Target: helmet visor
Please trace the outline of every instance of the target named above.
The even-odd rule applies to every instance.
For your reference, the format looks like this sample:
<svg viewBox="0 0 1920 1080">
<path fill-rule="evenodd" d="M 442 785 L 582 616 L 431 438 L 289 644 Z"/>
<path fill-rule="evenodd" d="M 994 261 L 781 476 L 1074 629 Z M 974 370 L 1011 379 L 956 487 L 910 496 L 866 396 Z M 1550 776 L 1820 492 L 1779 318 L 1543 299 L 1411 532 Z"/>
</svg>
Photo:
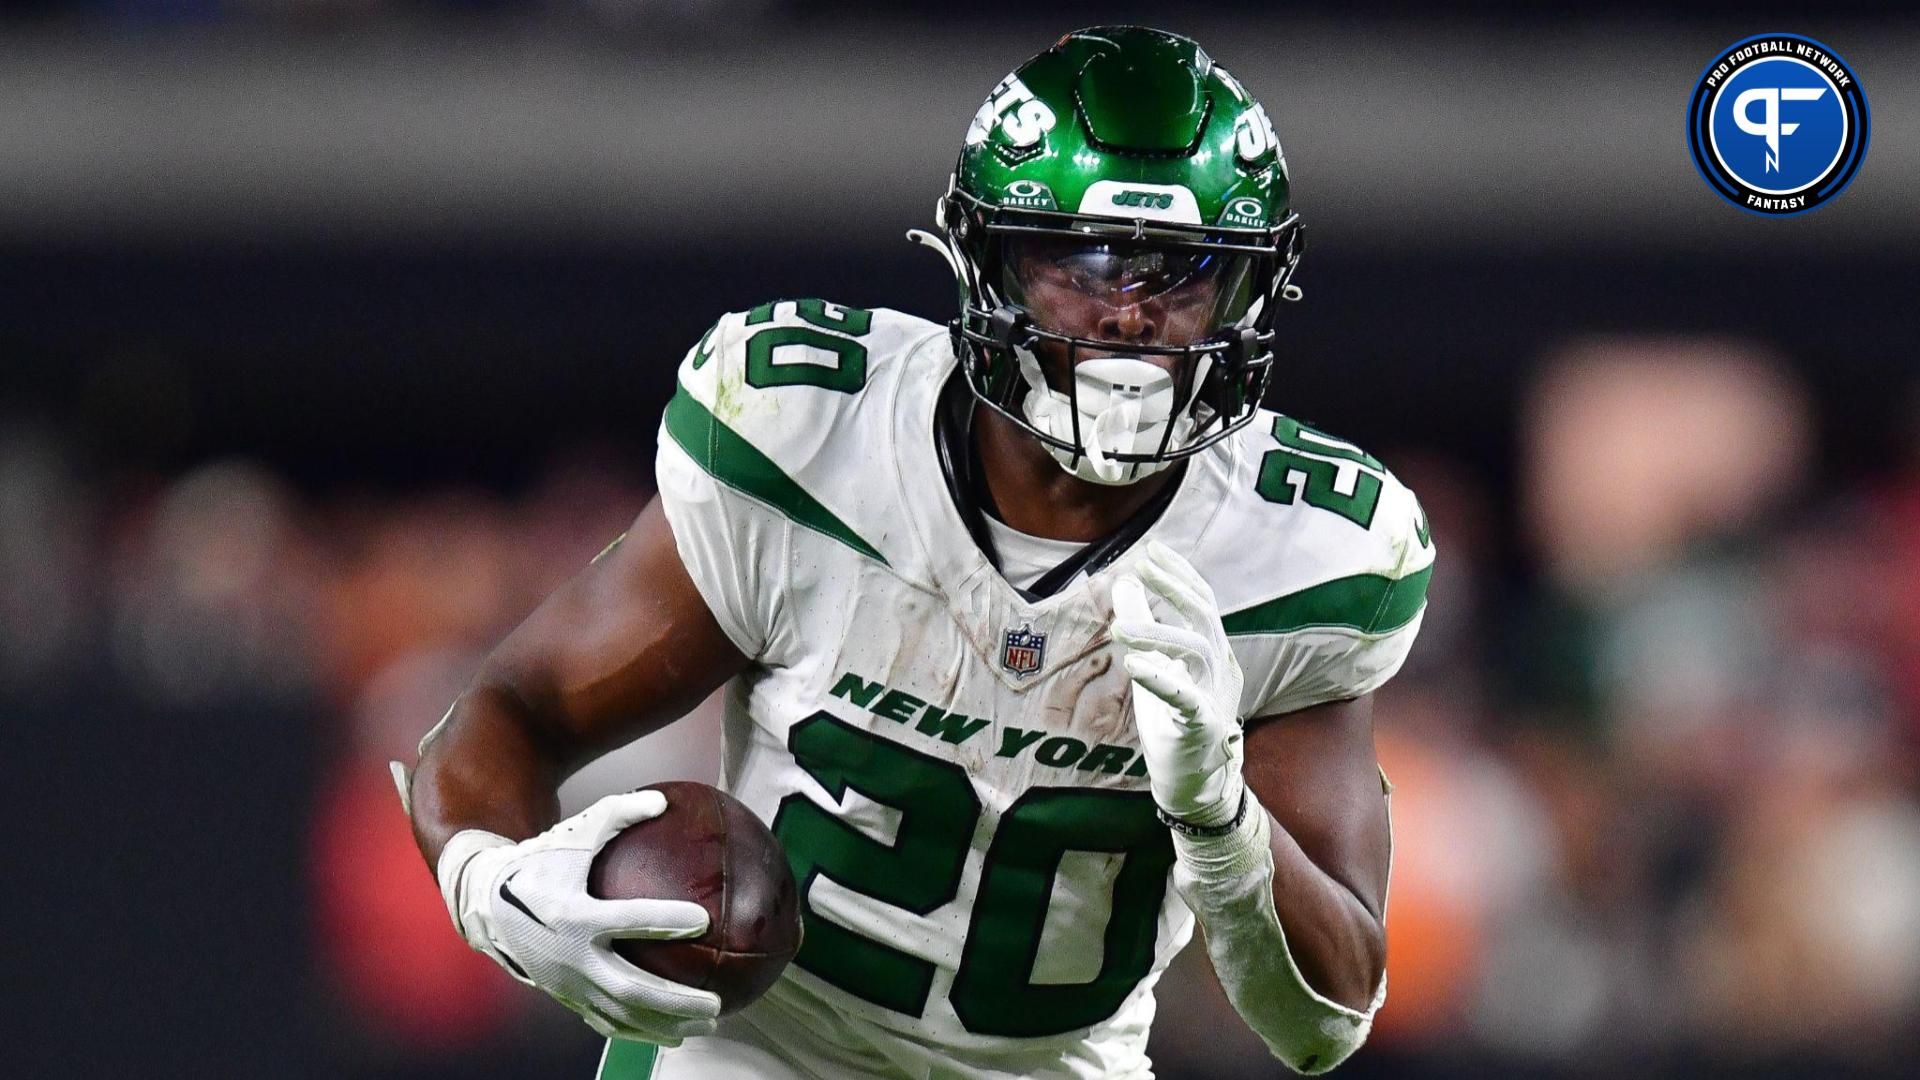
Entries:
<svg viewBox="0 0 1920 1080">
<path fill-rule="evenodd" d="M 1007 237 L 1001 263 L 1003 288 L 1008 298 L 1026 310 L 1037 327 L 1069 336 L 1137 346 L 1188 346 L 1215 335 L 1246 310 L 1246 291 L 1254 256 L 1242 253 L 1206 251 L 1201 245 L 1175 246 L 1106 238 L 1049 235 Z"/>
</svg>

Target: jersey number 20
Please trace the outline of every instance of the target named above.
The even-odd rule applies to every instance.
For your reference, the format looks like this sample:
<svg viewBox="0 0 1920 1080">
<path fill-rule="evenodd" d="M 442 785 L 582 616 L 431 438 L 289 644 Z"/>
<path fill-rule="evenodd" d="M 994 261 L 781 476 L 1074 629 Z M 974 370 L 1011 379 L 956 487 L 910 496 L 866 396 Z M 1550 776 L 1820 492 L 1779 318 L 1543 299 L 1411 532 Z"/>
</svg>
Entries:
<svg viewBox="0 0 1920 1080">
<path fill-rule="evenodd" d="M 758 388 L 792 385 L 809 385 L 853 394 L 863 387 L 866 377 L 868 351 L 865 345 L 851 339 L 863 337 L 872 329 L 872 313 L 863 309 L 830 305 L 816 298 L 794 301 L 795 315 L 808 326 L 774 325 L 758 331 L 746 340 L 746 383 Z M 744 322 L 749 327 L 773 321 L 776 304 L 768 303 L 750 310 Z M 831 363 L 821 363 L 816 357 L 831 356 Z M 797 355 L 793 350 L 797 347 L 808 351 Z"/>
<path fill-rule="evenodd" d="M 1088 1027 L 1113 1015 L 1152 966 L 1158 918 L 1174 855 L 1167 831 L 1157 822 L 1150 794 L 1067 787 L 1032 787 L 1000 816 L 986 856 L 949 1002 L 967 1029 L 978 1034 L 1034 1038 Z M 934 964 L 820 916 L 807 899 L 817 876 L 915 915 L 926 916 L 955 899 L 982 806 L 964 769 L 859 729 L 822 710 L 790 728 L 788 744 L 797 762 L 837 800 L 851 789 L 900 813 L 892 845 L 867 836 L 802 794 L 789 795 L 780 805 L 772 828 L 787 850 L 802 896 L 805 937 L 795 962 L 809 972 L 876 1005 L 917 1017 L 923 1012 L 935 973 Z M 1091 982 L 1039 985 L 1031 980 L 1057 872 L 1068 851 L 1114 853 L 1123 857 L 1113 888 L 1100 969 Z"/>
</svg>

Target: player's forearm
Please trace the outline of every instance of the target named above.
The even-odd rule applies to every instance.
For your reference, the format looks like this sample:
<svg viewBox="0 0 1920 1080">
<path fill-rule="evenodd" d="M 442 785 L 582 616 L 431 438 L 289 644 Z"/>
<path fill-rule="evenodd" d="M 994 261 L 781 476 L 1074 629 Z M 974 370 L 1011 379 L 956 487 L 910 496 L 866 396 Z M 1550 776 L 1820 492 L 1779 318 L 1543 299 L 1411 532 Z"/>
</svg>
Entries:
<svg viewBox="0 0 1920 1080">
<path fill-rule="evenodd" d="M 541 832 L 559 820 L 557 789 L 567 766 L 566 755 L 547 738 L 541 736 L 527 706 L 505 687 L 478 683 L 456 703 L 442 729 L 427 742 L 411 782 L 411 813 L 416 840 L 430 867 L 437 868 L 440 854 L 449 839 L 465 829 L 480 829 L 519 841 Z"/>
<path fill-rule="evenodd" d="M 1290 839 L 1276 846 L 1272 839 L 1280 830 L 1255 799 L 1240 827 L 1221 837 L 1191 837 L 1175 832 L 1175 885 L 1201 922 L 1215 971 L 1234 1008 L 1277 1057 L 1299 1072 L 1318 1073 L 1335 1067 L 1364 1042 L 1385 988 L 1368 950 L 1350 912 L 1332 890 L 1340 887 L 1318 871 Z M 1324 983 L 1341 982 L 1342 997 L 1365 982 L 1370 990 L 1356 1007 L 1322 992 L 1306 976 L 1310 967 Z M 1278 894 L 1286 894 L 1283 915 Z M 1275 847 L 1291 850 L 1277 857 Z"/>
<path fill-rule="evenodd" d="M 1385 971 L 1386 952 L 1385 935 L 1381 913 L 1370 911 L 1355 893 L 1316 865 L 1278 822 L 1270 822 L 1274 906 L 1296 965 L 1310 988 L 1349 1009 L 1364 1010 L 1372 1000 Z"/>
</svg>

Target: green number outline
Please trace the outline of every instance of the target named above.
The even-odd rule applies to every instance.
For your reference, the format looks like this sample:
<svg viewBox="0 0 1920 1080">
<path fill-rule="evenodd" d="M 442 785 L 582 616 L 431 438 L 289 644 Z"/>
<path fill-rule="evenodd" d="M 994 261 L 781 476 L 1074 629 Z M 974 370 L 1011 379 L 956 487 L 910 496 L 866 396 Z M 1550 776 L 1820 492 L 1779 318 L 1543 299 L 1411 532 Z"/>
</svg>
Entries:
<svg viewBox="0 0 1920 1080">
<path fill-rule="evenodd" d="M 1010 1037 L 1042 1037 L 1088 1027 L 1113 1015 L 1152 968 L 1159 916 L 1175 855 L 1167 829 L 1158 822 L 1150 793 L 1063 787 L 1036 787 L 1024 792 L 1002 816 L 985 859 L 962 956 L 949 1000 L 969 1032 Z M 1125 856 L 1112 887 L 1112 905 L 1104 937 L 1100 972 L 1088 983 L 1036 985 L 1030 981 L 1061 860 L 1067 851 L 1105 852 Z"/>
<path fill-rule="evenodd" d="M 845 888 L 921 916 L 951 902 L 958 893 L 980 806 L 964 768 L 861 730 L 822 710 L 796 723 L 788 732 L 788 746 L 796 761 L 838 801 L 850 787 L 873 801 L 899 810 L 900 820 L 893 846 L 871 838 L 799 792 L 782 799 L 771 827 L 787 854 L 799 887 L 804 935 L 795 963 L 831 984 L 890 1010 L 917 1016 L 923 1012 L 936 966 L 819 915 L 809 901 L 813 880 L 822 874 Z"/>
<path fill-rule="evenodd" d="M 1028 789 L 1002 814 L 986 854 L 950 999 L 965 1028 L 977 1034 L 1035 1038 L 1088 1027 L 1113 1015 L 1152 968 L 1159 916 L 1174 856 L 1170 838 L 1156 818 L 1150 793 L 1045 786 Z M 838 801 L 849 788 L 901 814 L 892 846 L 871 838 L 800 792 L 782 799 L 771 828 L 784 847 L 798 883 L 805 938 L 794 963 L 825 981 L 874 1004 L 912 1016 L 923 1016 L 936 965 L 821 916 L 810 903 L 811 884 L 823 874 L 844 888 L 917 915 L 926 915 L 956 898 L 981 808 L 971 780 L 961 766 L 917 751 L 819 710 L 792 726 L 787 741 L 797 763 Z M 1090 983 L 1037 985 L 1030 981 L 1061 859 L 1068 850 L 1123 854 L 1103 943 L 1102 969 Z"/>
<path fill-rule="evenodd" d="M 1358 463 L 1376 471 L 1385 472 L 1385 466 L 1377 459 L 1350 443 L 1286 416 L 1277 416 L 1272 431 L 1273 437 L 1284 446 L 1314 454 Z M 1304 437 L 1303 432 L 1319 437 L 1316 441 Z"/>
<path fill-rule="evenodd" d="M 746 382 L 757 388 L 796 385 L 809 385 L 849 394 L 858 392 L 866 382 L 868 351 L 865 345 L 851 339 L 863 337 L 872 329 L 872 312 L 846 306 L 835 312 L 821 299 L 794 300 L 794 314 L 809 326 L 769 326 L 753 334 L 747 341 Z M 837 362 L 831 367 L 807 363 L 776 364 L 774 358 L 777 349 L 792 346 L 807 346 L 834 354 Z M 753 326 L 773 321 L 776 303 L 766 303 L 749 311 L 744 325 Z"/>
<path fill-rule="evenodd" d="M 1272 435 L 1282 446 L 1263 455 L 1255 490 L 1268 501 L 1281 504 L 1293 504 L 1296 491 L 1288 476 L 1295 471 L 1305 475 L 1300 494 L 1308 505 L 1336 513 L 1364 529 L 1371 527 L 1384 486 L 1380 475 L 1385 467 L 1376 459 L 1350 444 L 1330 445 L 1301 438 L 1301 430 L 1331 438 L 1284 415 L 1275 419 Z M 1336 461 L 1355 462 L 1359 467 L 1353 494 L 1342 494 L 1336 488 L 1340 468 Z"/>
</svg>

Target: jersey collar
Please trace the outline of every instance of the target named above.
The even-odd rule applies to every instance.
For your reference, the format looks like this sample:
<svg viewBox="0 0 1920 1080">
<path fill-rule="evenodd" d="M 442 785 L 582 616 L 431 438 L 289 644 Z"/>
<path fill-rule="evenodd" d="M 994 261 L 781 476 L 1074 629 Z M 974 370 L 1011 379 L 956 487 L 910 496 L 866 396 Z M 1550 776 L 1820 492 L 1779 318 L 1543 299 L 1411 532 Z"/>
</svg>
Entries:
<svg viewBox="0 0 1920 1080">
<path fill-rule="evenodd" d="M 984 552 L 945 484 L 934 425 L 942 390 L 957 366 L 947 335 L 931 335 L 907 357 L 888 412 L 893 422 L 894 477 L 899 500 L 935 590 L 941 593 L 969 642 L 1004 683 L 1018 690 L 1032 687 L 1105 643 L 1112 616 L 1110 585 L 1116 573 L 1131 565 L 1146 538 L 1158 539 L 1176 550 L 1193 551 L 1225 505 L 1239 440 L 1229 439 L 1188 459 L 1187 475 L 1172 487 L 1171 500 L 1150 526 L 1134 535 L 1123 551 L 1092 575 L 1078 577 L 1047 597 L 1028 597 L 1004 579 Z M 1038 666 L 1009 664 L 1011 634 L 1040 635 L 1045 643 Z"/>
</svg>

